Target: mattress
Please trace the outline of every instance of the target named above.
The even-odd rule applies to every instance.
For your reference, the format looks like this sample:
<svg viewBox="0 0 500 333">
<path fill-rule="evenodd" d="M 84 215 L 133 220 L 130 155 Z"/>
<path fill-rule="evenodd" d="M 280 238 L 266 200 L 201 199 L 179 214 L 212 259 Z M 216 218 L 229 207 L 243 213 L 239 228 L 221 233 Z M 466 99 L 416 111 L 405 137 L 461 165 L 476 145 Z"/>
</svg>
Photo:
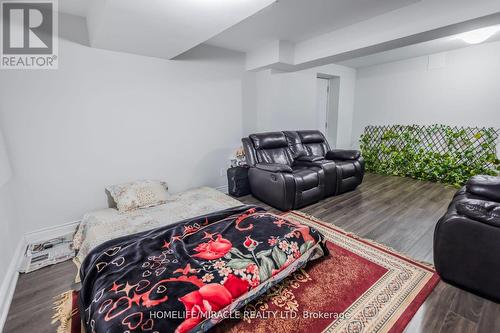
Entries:
<svg viewBox="0 0 500 333">
<path fill-rule="evenodd" d="M 265 292 L 308 262 L 319 258 L 328 253 L 323 235 L 313 228 L 268 212 L 257 206 L 241 206 L 182 221 L 165 227 L 111 240 L 97 247 L 90 252 L 82 264 L 80 272 L 82 287 L 80 291 L 80 312 L 87 332 L 108 333 L 139 332 L 147 331 L 169 333 L 204 332 L 226 318 L 243 315 L 238 310 Z"/>
<path fill-rule="evenodd" d="M 208 187 L 202 187 L 175 194 L 170 196 L 165 204 L 124 213 L 120 213 L 117 209 L 111 208 L 97 210 L 85 214 L 74 236 L 73 244 L 78 253 L 74 260 L 78 267 L 90 251 L 104 242 L 120 237 L 172 224 L 188 218 L 198 216 L 225 209 L 242 205 L 242 203 L 219 191 Z"/>
</svg>

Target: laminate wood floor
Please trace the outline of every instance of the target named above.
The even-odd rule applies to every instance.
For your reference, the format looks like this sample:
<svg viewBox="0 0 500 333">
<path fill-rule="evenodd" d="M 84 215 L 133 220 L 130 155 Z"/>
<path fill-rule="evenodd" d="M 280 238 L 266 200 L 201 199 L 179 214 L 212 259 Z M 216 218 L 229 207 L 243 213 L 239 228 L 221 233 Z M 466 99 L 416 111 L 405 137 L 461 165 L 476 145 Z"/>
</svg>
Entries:
<svg viewBox="0 0 500 333">
<path fill-rule="evenodd" d="M 367 174 L 361 186 L 356 190 L 339 196 L 326 199 L 300 210 L 326 222 L 334 224 L 358 235 L 387 245 L 416 259 L 432 262 L 432 248 L 434 227 L 438 219 L 445 211 L 456 189 L 445 185 L 404 178 Z M 406 333 L 434 332 L 443 333 L 479 332 L 481 333 L 500 332 L 500 304 L 494 303 L 444 283 L 440 282 L 414 317 L 406 329 Z M 28 274 L 21 274 L 17 286 L 4 330 L 7 333 L 22 333 L 26 332 L 49 333 L 55 332 L 56 328 L 51 322 L 53 297 L 74 287 L 73 280 L 77 270 L 71 262 L 65 262 Z M 275 211 L 251 196 L 240 198 L 241 202 L 258 204 Z"/>
</svg>

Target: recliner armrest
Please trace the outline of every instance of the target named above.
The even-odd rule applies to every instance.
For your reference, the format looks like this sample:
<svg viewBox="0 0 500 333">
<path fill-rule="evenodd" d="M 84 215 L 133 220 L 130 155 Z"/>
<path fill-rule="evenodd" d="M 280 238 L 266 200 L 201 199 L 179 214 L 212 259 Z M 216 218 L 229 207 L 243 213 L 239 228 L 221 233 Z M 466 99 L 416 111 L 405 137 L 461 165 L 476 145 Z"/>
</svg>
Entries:
<svg viewBox="0 0 500 333">
<path fill-rule="evenodd" d="M 361 155 L 360 151 L 356 150 L 345 150 L 335 149 L 337 150 L 332 150 L 326 153 L 326 159 L 331 160 L 355 160 L 359 159 Z"/>
<path fill-rule="evenodd" d="M 472 194 L 483 197 L 496 202 L 500 202 L 500 177 L 483 175 L 479 175 L 470 178 L 466 184 L 466 191 Z"/>
<path fill-rule="evenodd" d="M 258 169 L 271 172 L 277 172 L 292 173 L 293 169 L 289 166 L 284 164 L 266 163 L 259 163 L 254 166 Z"/>
<path fill-rule="evenodd" d="M 313 155 L 305 155 L 301 156 L 296 159 L 297 161 L 308 162 L 313 162 L 323 160 L 324 158 L 323 156 Z"/>
<path fill-rule="evenodd" d="M 495 226 L 500 227 L 500 203 L 488 201 L 471 199 L 467 200 L 462 200 L 456 203 L 456 208 L 458 213 L 471 219 Z"/>
</svg>

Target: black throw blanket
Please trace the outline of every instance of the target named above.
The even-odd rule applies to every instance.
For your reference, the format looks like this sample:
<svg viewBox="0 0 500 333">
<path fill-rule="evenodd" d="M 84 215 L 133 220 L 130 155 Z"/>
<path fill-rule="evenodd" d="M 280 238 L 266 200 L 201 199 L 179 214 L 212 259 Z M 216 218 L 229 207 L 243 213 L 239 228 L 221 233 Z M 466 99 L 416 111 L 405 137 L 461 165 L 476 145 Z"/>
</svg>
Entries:
<svg viewBox="0 0 500 333">
<path fill-rule="evenodd" d="M 205 331 L 223 319 L 222 312 L 232 313 L 264 292 L 310 260 L 320 257 L 327 252 L 322 235 L 314 229 L 266 212 L 262 208 L 254 206 L 242 206 L 186 220 L 175 224 L 109 241 L 92 250 L 83 262 L 80 272 L 82 287 L 79 298 L 82 319 L 88 333 L 122 333 L 149 332 L 153 333 Z"/>
</svg>

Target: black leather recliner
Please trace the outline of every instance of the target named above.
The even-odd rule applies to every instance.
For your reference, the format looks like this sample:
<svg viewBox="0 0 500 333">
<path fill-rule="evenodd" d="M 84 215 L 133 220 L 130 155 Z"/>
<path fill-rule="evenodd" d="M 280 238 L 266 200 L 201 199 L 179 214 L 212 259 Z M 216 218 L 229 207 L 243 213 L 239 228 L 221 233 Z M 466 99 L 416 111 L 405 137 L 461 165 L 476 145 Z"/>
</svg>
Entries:
<svg viewBox="0 0 500 333">
<path fill-rule="evenodd" d="M 488 176 L 476 176 L 471 178 L 463 188 L 457 192 L 449 206 L 447 213 L 439 220 L 436 226 L 434 236 L 434 261 L 436 269 L 443 280 L 457 286 L 500 303 L 500 177 Z"/>
<path fill-rule="evenodd" d="M 324 197 L 335 195 L 337 192 L 337 167 L 335 162 L 325 159 L 325 155 L 329 151 L 329 147 L 324 143 L 327 141 L 319 138 L 324 138 L 320 132 L 315 135 L 302 135 L 297 131 L 286 131 L 284 133 L 287 138 L 290 147 L 295 157 L 295 164 L 307 167 L 310 166 L 320 167 L 325 172 L 325 188 Z"/>
<path fill-rule="evenodd" d="M 253 134 L 247 139 L 242 139 L 246 154 L 247 162 L 250 166 L 248 175 L 252 194 L 263 201 L 281 210 L 286 211 L 305 206 L 319 200 L 323 197 L 325 179 L 323 170 L 318 167 L 307 167 L 293 164 L 295 157 L 289 146 L 285 135 L 281 132 L 274 132 L 270 133 Z"/>
<path fill-rule="evenodd" d="M 318 131 L 288 131 L 253 134 L 242 140 L 246 155 L 247 163 L 250 167 L 249 172 L 249 180 L 252 194 L 259 199 L 281 210 L 285 211 L 302 207 L 318 201 L 327 196 L 338 194 L 353 189 L 362 182 L 364 170 L 364 163 L 358 151 L 331 151 L 325 137 Z"/>
<path fill-rule="evenodd" d="M 364 176 L 365 164 L 360 152 L 357 150 L 331 150 L 329 145 L 325 137 L 320 131 L 312 130 L 304 130 L 293 132 L 286 132 L 291 138 L 295 132 L 301 144 L 297 147 L 302 147 L 302 155 L 309 157 L 320 157 L 323 159 L 314 161 L 312 164 L 321 165 L 327 175 L 331 174 L 335 169 L 336 176 L 327 177 L 327 182 L 331 182 L 332 188 L 324 194 L 325 196 L 338 195 L 353 190 L 361 184 Z"/>
</svg>

